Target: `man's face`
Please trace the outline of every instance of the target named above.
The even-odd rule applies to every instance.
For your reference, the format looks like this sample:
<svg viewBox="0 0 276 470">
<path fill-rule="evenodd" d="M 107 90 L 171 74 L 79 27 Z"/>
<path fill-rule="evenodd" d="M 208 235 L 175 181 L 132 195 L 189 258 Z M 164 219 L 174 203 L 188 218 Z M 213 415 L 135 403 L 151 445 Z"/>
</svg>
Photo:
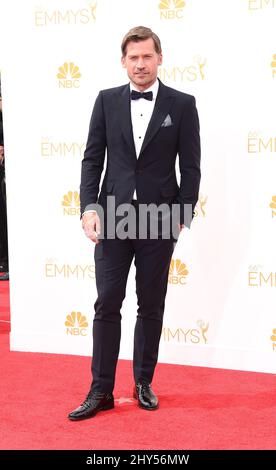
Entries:
<svg viewBox="0 0 276 470">
<path fill-rule="evenodd" d="M 149 87 L 156 81 L 158 69 L 158 66 L 162 64 L 162 53 L 158 54 L 155 50 L 153 38 L 151 38 L 137 42 L 132 41 L 127 44 L 126 55 L 121 60 L 123 67 L 126 68 L 128 76 L 131 82 L 141 91 Z"/>
</svg>

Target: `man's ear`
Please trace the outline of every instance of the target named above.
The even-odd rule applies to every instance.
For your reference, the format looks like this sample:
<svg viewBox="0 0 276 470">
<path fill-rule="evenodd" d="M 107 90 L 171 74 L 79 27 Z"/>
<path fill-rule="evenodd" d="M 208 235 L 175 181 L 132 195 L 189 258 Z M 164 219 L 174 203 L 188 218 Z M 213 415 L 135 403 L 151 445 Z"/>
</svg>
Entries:
<svg viewBox="0 0 276 470">
<path fill-rule="evenodd" d="M 125 58 L 123 55 L 121 58 L 121 63 L 124 69 L 125 68 L 126 68 Z"/>
<path fill-rule="evenodd" d="M 159 53 L 158 58 L 158 65 L 162 65 L 163 58 L 162 53 Z"/>
</svg>

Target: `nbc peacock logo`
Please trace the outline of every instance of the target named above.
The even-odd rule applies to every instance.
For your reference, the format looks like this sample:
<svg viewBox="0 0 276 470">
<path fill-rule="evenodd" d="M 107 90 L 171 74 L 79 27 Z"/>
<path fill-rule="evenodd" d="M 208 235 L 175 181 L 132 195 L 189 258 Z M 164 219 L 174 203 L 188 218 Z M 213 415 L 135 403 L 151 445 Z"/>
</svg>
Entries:
<svg viewBox="0 0 276 470">
<path fill-rule="evenodd" d="M 160 19 L 179 19 L 183 18 L 183 10 L 186 5 L 186 2 L 182 0 L 161 0 L 159 4 L 160 15 Z"/>
<path fill-rule="evenodd" d="M 63 196 L 62 204 L 63 208 L 63 215 L 80 215 L 80 197 L 78 192 L 76 191 L 68 191 L 68 193 Z"/>
<path fill-rule="evenodd" d="M 272 72 L 272 77 L 275 78 L 276 78 L 276 54 L 274 54 L 273 57 L 271 64 Z"/>
<path fill-rule="evenodd" d="M 272 218 L 276 217 L 276 195 L 272 196 L 272 199 L 269 205 L 269 206 L 271 209 L 272 214 Z"/>
<path fill-rule="evenodd" d="M 66 325 L 66 333 L 67 335 L 78 336 L 87 336 L 87 332 L 88 324 L 86 317 L 79 312 L 74 311 L 72 312 L 66 316 L 65 327 Z"/>
<path fill-rule="evenodd" d="M 72 62 L 66 62 L 61 66 L 59 67 L 57 75 L 59 86 L 59 88 L 79 88 L 80 86 L 80 80 L 81 74 L 79 70 L 79 67 L 77 66 Z"/>
<path fill-rule="evenodd" d="M 182 285 L 186 284 L 186 278 L 189 273 L 189 272 L 185 264 L 179 259 L 172 259 L 170 264 L 168 280 L 169 283 L 175 285 Z"/>
</svg>

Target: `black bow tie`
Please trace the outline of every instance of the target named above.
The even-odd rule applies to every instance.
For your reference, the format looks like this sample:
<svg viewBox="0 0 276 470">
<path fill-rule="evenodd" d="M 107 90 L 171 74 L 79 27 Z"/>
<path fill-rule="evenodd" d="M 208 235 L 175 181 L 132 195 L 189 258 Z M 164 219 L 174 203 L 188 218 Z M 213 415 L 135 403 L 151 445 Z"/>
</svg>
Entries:
<svg viewBox="0 0 276 470">
<path fill-rule="evenodd" d="M 152 101 L 153 99 L 153 93 L 152 91 L 146 92 L 138 92 L 134 90 L 131 90 L 131 99 L 134 100 L 139 100 L 137 99 L 143 98 L 147 100 Z"/>
</svg>

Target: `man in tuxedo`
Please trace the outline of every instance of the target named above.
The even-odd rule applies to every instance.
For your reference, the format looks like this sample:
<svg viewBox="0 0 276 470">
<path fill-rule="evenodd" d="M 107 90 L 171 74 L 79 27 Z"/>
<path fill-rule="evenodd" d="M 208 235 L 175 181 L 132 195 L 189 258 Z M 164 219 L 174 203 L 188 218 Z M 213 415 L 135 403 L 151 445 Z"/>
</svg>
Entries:
<svg viewBox="0 0 276 470">
<path fill-rule="evenodd" d="M 126 284 L 131 263 L 134 257 L 136 269 L 136 290 L 138 305 L 138 312 L 134 335 L 133 371 L 134 375 L 134 396 L 137 400 L 138 406 L 146 410 L 157 410 L 158 399 L 151 387 L 156 364 L 161 333 L 169 268 L 174 246 L 181 229 L 190 224 L 198 197 L 200 177 L 200 149 L 199 122 L 194 97 L 166 86 L 157 78 L 158 66 L 162 64 L 162 52 L 159 37 L 148 28 L 140 26 L 132 29 L 126 34 L 122 42 L 122 63 L 130 80 L 129 84 L 101 91 L 96 100 L 91 119 L 87 144 L 82 163 L 81 185 L 80 189 L 82 224 L 85 233 L 95 244 L 96 281 L 98 296 L 95 305 L 95 315 L 93 325 L 93 335 L 92 386 L 84 402 L 67 416 L 72 420 L 88 419 L 100 411 L 114 408 L 113 390 L 121 335 L 121 308 L 125 293 Z M 164 234 L 159 224 L 168 216 L 158 212 L 158 228 L 153 233 L 146 229 L 146 236 L 139 236 L 140 207 L 167 206 L 171 220 L 172 207 L 178 207 L 180 211 L 177 234 L 172 228 Z M 125 224 L 129 230 L 128 236 L 124 236 L 122 215 L 126 208 L 136 215 Z M 112 207 L 116 212 L 116 235 L 108 233 L 108 224 L 112 216 Z M 180 186 L 177 182 L 175 167 L 177 154 L 179 158 Z M 99 185 L 106 156 L 107 160 L 105 175 L 99 193 Z M 149 211 L 146 221 L 156 216 L 156 212 Z M 109 197 L 115 202 L 113 206 L 109 204 Z M 129 226 L 135 222 L 136 228 Z"/>
</svg>

